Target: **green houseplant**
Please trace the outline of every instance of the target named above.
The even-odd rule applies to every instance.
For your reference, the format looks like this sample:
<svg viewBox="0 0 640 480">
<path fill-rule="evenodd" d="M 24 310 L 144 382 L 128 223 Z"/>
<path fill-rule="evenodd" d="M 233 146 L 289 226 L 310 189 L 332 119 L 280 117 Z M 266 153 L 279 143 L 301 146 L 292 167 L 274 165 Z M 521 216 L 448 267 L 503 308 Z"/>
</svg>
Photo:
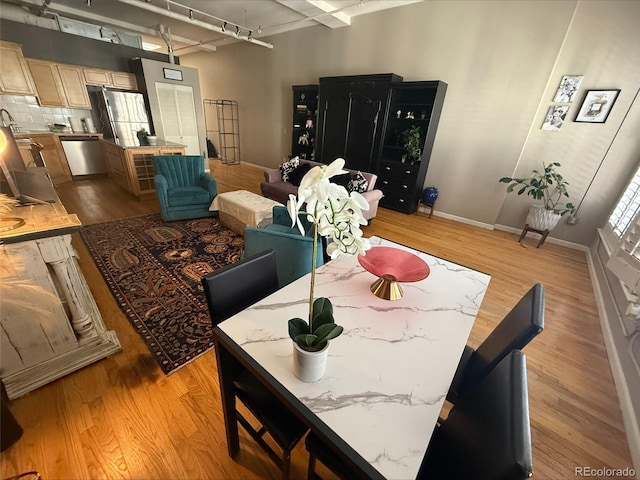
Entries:
<svg viewBox="0 0 640 480">
<path fill-rule="evenodd" d="M 313 223 L 313 238 L 317 239 L 318 235 L 328 238 L 327 254 L 333 259 L 340 255 L 349 255 L 364 254 L 370 247 L 368 239 L 364 239 L 360 226 L 367 223 L 361 212 L 369 208 L 368 202 L 357 192 L 349 192 L 342 186 L 328 181 L 334 175 L 343 173 L 344 160 L 340 158 L 328 165 L 314 167 L 302 178 L 298 191 L 298 198 L 290 194 L 287 206 L 292 222 L 292 227 L 297 226 L 301 234 L 305 236 L 305 231 L 300 219 L 300 214 L 306 215 L 307 220 Z M 321 378 L 325 370 L 328 342 L 342 334 L 344 327 L 336 325 L 333 314 L 333 307 L 329 299 L 321 297 L 314 300 L 315 270 L 317 255 L 317 241 L 313 241 L 308 317 L 308 321 L 301 318 L 290 319 L 288 323 L 289 336 L 294 341 L 294 374 L 303 381 L 311 382 Z"/>
<path fill-rule="evenodd" d="M 573 213 L 575 209 L 573 204 L 564 200 L 569 197 L 567 188 L 569 184 L 557 170 L 562 165 L 556 161 L 545 165 L 541 171 L 534 169 L 528 177 L 519 178 L 513 177 L 502 177 L 499 182 L 508 183 L 507 192 L 511 193 L 517 188 L 517 195 L 527 194 L 537 200 L 541 200 L 543 205 L 532 205 L 526 223 L 536 230 L 552 230 L 557 224 L 561 217 L 567 213 Z"/>
<path fill-rule="evenodd" d="M 420 144 L 421 132 L 419 126 L 412 126 L 412 127 L 402 132 L 403 143 L 404 142 L 403 146 L 407 153 L 407 157 L 412 163 L 417 161 L 420 159 L 421 151 L 421 142 Z"/>
</svg>

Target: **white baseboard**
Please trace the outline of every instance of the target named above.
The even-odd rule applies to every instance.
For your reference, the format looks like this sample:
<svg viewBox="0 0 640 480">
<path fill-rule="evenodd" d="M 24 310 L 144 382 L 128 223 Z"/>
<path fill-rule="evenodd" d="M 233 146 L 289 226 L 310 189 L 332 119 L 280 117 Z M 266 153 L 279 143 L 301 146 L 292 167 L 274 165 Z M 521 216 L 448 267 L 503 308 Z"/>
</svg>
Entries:
<svg viewBox="0 0 640 480">
<path fill-rule="evenodd" d="M 472 220 L 466 218 L 453 215 L 438 211 L 434 210 L 433 215 L 444 218 L 471 225 L 490 230 L 494 230 L 494 226 L 489 224 Z M 419 210 L 422 212 L 427 212 L 427 210 L 423 207 Z"/>
<path fill-rule="evenodd" d="M 606 311 L 603 291 L 603 287 L 612 298 L 612 293 L 607 285 L 601 286 L 596 270 L 596 264 L 591 249 L 588 249 L 586 255 L 590 275 L 606 348 L 621 409 L 631 455 L 637 474 L 640 479 L 640 425 L 633 406 L 633 401 L 626 382 L 619 355 L 614 342 L 609 319 Z M 599 260 L 598 265 L 603 268 Z"/>
<path fill-rule="evenodd" d="M 558 245 L 573 249 L 588 252 L 590 247 L 572 242 L 567 241 L 549 236 L 545 242 L 547 242 Z M 495 229 L 512 233 L 519 235 L 522 231 L 522 229 L 512 227 L 504 225 L 496 224 Z M 530 232 L 534 235 L 539 235 L 534 232 Z"/>
</svg>

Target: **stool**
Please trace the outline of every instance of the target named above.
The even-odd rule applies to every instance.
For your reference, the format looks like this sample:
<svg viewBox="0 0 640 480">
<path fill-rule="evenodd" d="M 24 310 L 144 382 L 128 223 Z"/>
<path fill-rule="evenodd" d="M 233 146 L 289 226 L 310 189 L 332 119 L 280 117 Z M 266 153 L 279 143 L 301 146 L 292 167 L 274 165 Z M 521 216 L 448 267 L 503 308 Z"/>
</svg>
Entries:
<svg viewBox="0 0 640 480">
<path fill-rule="evenodd" d="M 418 203 L 418 207 L 416 211 L 416 214 L 420 214 L 420 207 L 423 206 L 429 208 L 428 217 L 429 218 L 431 218 L 433 213 L 435 202 L 431 203 L 426 203 L 419 199 Z"/>
<path fill-rule="evenodd" d="M 528 232 L 532 232 L 537 233 L 541 235 L 541 237 L 536 248 L 539 248 L 545 241 L 549 233 L 549 230 L 541 230 L 535 229 L 529 226 L 529 224 L 526 224 L 519 238 L 519 242 L 521 242 Z"/>
</svg>

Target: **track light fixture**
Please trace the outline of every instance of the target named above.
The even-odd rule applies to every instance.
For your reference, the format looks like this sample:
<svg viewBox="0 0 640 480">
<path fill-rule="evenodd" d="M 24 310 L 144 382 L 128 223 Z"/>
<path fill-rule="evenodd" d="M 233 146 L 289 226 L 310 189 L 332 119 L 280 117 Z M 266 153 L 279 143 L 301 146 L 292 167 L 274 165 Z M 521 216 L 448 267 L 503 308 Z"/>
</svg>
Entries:
<svg viewBox="0 0 640 480">
<path fill-rule="evenodd" d="M 239 36 L 240 34 L 240 27 L 238 26 L 236 26 L 236 28 L 235 32 L 236 36 Z"/>
<path fill-rule="evenodd" d="M 262 29 L 261 25 L 258 25 L 257 33 L 258 31 L 258 33 L 262 33 Z"/>
<path fill-rule="evenodd" d="M 252 40 L 252 31 L 249 31 L 247 37 L 248 40 Z"/>
<path fill-rule="evenodd" d="M 192 20 L 193 20 L 194 16 L 193 14 L 193 10 L 191 9 L 189 9 L 189 19 Z"/>
<path fill-rule="evenodd" d="M 226 21 L 222 23 L 221 27 L 221 31 L 224 32 L 225 32 L 227 24 L 227 22 Z"/>
</svg>

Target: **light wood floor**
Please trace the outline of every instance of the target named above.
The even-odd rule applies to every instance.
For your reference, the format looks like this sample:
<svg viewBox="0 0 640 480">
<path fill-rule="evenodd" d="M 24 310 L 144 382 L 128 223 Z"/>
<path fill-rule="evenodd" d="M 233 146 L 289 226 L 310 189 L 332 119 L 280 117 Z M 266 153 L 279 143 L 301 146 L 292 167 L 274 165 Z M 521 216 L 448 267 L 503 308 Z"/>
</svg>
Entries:
<svg viewBox="0 0 640 480">
<path fill-rule="evenodd" d="M 119 309 L 78 236 L 74 240 L 82 268 L 109 329 L 116 331 L 124 350 L 9 403 L 10 408 L 26 431 L 19 442 L 0 455 L 2 478 L 31 469 L 39 470 L 45 479 L 279 479 L 279 472 L 246 434 L 241 437 L 241 453 L 232 461 L 227 455 L 214 354 L 212 350 L 167 378 L 154 363 L 143 343 Z M 575 466 L 622 468 L 632 466 L 617 397 L 606 353 L 584 253 L 547 243 L 537 250 L 533 237 L 520 245 L 513 234 L 485 230 L 436 217 L 407 215 L 382 209 L 364 234 L 381 236 L 491 274 L 492 279 L 468 343 L 476 347 L 525 292 L 537 281 L 546 286 L 546 309 L 545 330 L 524 350 L 527 355 L 535 479 L 573 479 Z M 58 189 L 67 210 L 76 213 L 87 224 L 159 211 L 156 200 L 138 201 L 104 179 L 70 183 Z M 248 165 L 226 166 L 211 160 L 212 175 L 217 179 L 220 191 L 246 189 L 259 193 L 262 171 Z M 307 457 L 302 444 L 294 452 L 292 478 L 305 478 Z"/>
</svg>

